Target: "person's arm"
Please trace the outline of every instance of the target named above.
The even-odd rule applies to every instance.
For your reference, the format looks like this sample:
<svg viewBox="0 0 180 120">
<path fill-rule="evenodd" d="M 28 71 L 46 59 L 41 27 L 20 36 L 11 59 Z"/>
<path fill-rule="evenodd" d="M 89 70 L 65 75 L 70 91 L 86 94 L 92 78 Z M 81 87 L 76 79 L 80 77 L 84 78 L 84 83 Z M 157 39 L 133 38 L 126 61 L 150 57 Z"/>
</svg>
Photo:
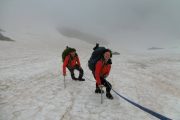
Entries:
<svg viewBox="0 0 180 120">
<path fill-rule="evenodd" d="M 96 63 L 95 70 L 95 75 L 96 81 L 98 85 L 101 85 L 100 74 L 100 72 L 102 67 L 102 63 L 103 62 L 99 61 Z"/>
<path fill-rule="evenodd" d="M 66 73 L 66 67 L 68 63 L 69 59 L 69 56 L 66 56 L 63 64 L 63 74 L 65 77 Z"/>
<path fill-rule="evenodd" d="M 111 65 L 109 64 L 108 63 L 107 70 L 107 71 L 104 77 L 106 78 L 109 74 L 111 69 Z"/>
</svg>

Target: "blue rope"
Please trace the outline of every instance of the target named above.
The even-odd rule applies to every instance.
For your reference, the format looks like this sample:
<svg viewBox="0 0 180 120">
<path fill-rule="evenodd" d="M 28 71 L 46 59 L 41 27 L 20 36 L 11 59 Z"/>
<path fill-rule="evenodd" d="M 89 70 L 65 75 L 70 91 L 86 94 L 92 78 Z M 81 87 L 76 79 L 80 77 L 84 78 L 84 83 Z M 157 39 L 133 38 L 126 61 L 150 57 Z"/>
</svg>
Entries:
<svg viewBox="0 0 180 120">
<path fill-rule="evenodd" d="M 119 96 L 133 105 L 148 113 L 154 116 L 155 117 L 159 118 L 161 120 L 173 120 L 171 119 L 166 117 L 158 113 L 153 111 L 138 104 L 128 99 L 121 95 L 113 89 L 112 90 Z"/>
<path fill-rule="evenodd" d="M 146 112 L 157 118 L 161 120 L 173 120 L 160 114 L 151 110 L 140 105 L 132 101 L 121 95 L 113 89 L 111 90 L 114 92 L 119 96 L 133 105 Z M 89 80 L 90 80 L 90 79 L 89 78 Z M 107 83 L 108 83 L 108 82 L 107 81 Z M 110 85 L 109 84 L 109 86 L 110 86 Z"/>
</svg>

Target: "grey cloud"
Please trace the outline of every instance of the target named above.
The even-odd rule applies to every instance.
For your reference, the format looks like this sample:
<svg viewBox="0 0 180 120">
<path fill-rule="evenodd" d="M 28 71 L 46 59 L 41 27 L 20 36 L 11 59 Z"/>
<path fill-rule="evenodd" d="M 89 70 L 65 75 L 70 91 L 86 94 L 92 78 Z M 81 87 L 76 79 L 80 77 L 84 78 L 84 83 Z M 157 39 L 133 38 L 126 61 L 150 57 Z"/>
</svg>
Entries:
<svg viewBox="0 0 180 120">
<path fill-rule="evenodd" d="M 180 21 L 180 0 L 174 0 L 173 1 L 167 0 L 86 0 L 34 0 L 28 1 L 30 0 L 2 0 L 0 4 L 0 17 L 2 18 L 0 22 L 0 26 L 13 27 L 19 29 L 17 26 L 21 26 L 21 29 L 29 24 L 31 27 L 35 26 L 35 29 L 38 25 L 40 29 L 40 27 L 48 24 L 54 24 L 54 29 L 64 27 L 69 28 L 80 31 L 84 33 L 108 40 L 109 43 L 113 45 L 119 47 L 132 48 L 139 48 L 157 46 L 161 47 L 172 46 L 180 43 Z"/>
</svg>

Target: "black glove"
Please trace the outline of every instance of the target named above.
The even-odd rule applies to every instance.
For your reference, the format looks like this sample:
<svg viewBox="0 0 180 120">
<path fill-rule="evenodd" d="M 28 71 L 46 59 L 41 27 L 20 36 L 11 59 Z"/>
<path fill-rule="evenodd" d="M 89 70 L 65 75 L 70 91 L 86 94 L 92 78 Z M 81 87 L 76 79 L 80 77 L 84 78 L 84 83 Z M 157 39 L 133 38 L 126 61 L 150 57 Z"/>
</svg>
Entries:
<svg viewBox="0 0 180 120">
<path fill-rule="evenodd" d="M 112 64 L 112 60 L 110 58 L 107 63 L 110 64 Z"/>
</svg>

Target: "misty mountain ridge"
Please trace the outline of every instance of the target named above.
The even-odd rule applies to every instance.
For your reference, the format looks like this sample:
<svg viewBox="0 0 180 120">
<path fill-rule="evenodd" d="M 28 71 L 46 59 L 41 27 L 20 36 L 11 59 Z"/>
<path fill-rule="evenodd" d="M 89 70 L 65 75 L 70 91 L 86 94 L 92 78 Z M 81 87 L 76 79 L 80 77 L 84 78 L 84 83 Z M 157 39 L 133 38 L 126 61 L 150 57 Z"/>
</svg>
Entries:
<svg viewBox="0 0 180 120">
<path fill-rule="evenodd" d="M 0 29 L 0 41 L 15 41 L 10 38 L 5 36 L 1 33 L 1 31 L 4 32 L 4 30 Z"/>
<path fill-rule="evenodd" d="M 98 36 L 84 32 L 81 31 L 76 29 L 63 27 L 64 28 L 57 28 L 57 31 L 64 36 L 72 38 L 76 38 L 80 40 L 84 41 L 90 44 L 94 44 L 93 45 L 97 43 L 99 43 L 103 45 L 107 45 L 109 44 L 108 41 Z"/>
</svg>

